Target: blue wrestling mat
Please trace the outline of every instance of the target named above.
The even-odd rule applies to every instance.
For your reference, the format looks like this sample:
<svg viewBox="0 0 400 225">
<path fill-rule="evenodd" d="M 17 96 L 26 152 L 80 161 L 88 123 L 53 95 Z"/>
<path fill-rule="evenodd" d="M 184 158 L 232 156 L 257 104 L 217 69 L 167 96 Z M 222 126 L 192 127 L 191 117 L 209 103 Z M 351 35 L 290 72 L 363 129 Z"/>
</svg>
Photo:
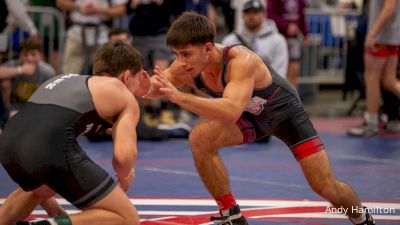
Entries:
<svg viewBox="0 0 400 225">
<path fill-rule="evenodd" d="M 248 218 L 250 225 L 274 224 L 279 225 L 334 225 L 351 224 L 341 212 L 335 212 L 328 203 L 312 192 L 303 176 L 298 164 L 286 146 L 276 138 L 272 138 L 270 143 L 245 145 L 223 149 L 221 154 L 230 175 L 233 192 L 241 206 L 244 215 Z M 141 215 L 142 225 L 185 224 L 210 224 L 209 217 L 217 214 L 217 207 L 198 177 L 193 163 L 188 140 L 170 140 L 162 142 L 138 142 L 139 154 L 136 170 L 137 177 L 127 194 Z M 400 137 L 395 135 L 386 135 L 364 139 L 346 136 L 343 132 L 327 132 L 318 125 L 328 122 L 322 120 L 317 122 L 316 128 L 321 132 L 320 136 L 326 147 L 336 176 L 350 185 L 355 189 L 366 206 L 370 208 L 378 225 L 400 225 Z M 114 174 L 111 166 L 112 142 L 91 143 L 82 137 L 79 142 L 92 158 L 112 174 Z M 0 204 L 16 186 L 1 167 Z M 79 212 L 62 198 L 58 200 L 70 213 Z M 39 208 L 32 214 L 31 219 L 45 216 L 44 211 Z"/>
</svg>

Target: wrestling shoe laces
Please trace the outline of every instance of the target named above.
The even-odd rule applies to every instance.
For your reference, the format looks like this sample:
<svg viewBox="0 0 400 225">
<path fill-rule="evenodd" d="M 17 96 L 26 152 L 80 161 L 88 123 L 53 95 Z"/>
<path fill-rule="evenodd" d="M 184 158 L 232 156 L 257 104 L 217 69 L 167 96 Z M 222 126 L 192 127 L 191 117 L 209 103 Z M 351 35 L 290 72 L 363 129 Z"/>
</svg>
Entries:
<svg viewBox="0 0 400 225">
<path fill-rule="evenodd" d="M 366 220 L 364 222 L 356 224 L 354 223 L 356 225 L 375 225 L 375 222 L 371 214 L 367 211 L 367 207 L 363 207 L 366 212 Z"/>
<path fill-rule="evenodd" d="M 240 210 L 239 205 L 235 205 L 228 210 L 220 211 L 220 217 L 215 217 L 213 216 L 209 219 L 216 224 L 221 225 L 248 225 L 247 221 L 241 213 Z"/>
</svg>

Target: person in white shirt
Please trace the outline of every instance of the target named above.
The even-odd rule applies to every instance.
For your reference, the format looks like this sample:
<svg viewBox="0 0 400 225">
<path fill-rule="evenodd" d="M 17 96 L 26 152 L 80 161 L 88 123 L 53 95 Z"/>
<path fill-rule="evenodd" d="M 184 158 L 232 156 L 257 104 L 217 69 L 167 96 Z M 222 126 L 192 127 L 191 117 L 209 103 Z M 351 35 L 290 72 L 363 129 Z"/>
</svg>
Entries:
<svg viewBox="0 0 400 225">
<path fill-rule="evenodd" d="M 288 59 L 289 61 L 286 39 L 278 31 L 274 21 L 266 18 L 265 11 L 265 5 L 259 0 L 248 0 L 243 4 L 242 11 L 243 27 L 240 27 L 235 31 L 223 38 L 222 43 L 224 45 L 242 44 L 255 52 L 266 62 L 280 75 L 286 78 L 287 77 Z"/>
<path fill-rule="evenodd" d="M 64 55 L 64 61 L 62 71 L 65 74 L 73 73 L 74 74 L 80 74 L 84 72 L 85 60 L 93 58 L 94 54 L 99 47 L 108 41 L 108 36 L 109 26 L 106 24 L 113 19 L 122 16 L 126 14 L 125 4 L 129 1 L 127 0 L 57 0 L 57 7 L 62 10 L 68 11 L 70 12 L 69 17 L 72 23 L 71 27 L 68 29 Z"/>
</svg>

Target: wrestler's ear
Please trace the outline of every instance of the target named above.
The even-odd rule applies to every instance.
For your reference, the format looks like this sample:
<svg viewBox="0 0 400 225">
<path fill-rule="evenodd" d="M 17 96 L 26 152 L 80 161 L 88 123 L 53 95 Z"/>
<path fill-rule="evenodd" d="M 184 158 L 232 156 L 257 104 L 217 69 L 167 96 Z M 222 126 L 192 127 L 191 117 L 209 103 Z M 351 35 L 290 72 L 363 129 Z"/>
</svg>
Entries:
<svg viewBox="0 0 400 225">
<path fill-rule="evenodd" d="M 204 46 L 204 48 L 206 52 L 206 53 L 210 53 L 211 51 L 214 47 L 214 46 L 211 42 L 207 42 Z"/>
<path fill-rule="evenodd" d="M 132 72 L 130 71 L 132 70 L 125 70 L 124 72 L 123 70 L 121 77 L 121 81 L 125 84 L 127 84 L 128 80 L 130 77 Z"/>
</svg>

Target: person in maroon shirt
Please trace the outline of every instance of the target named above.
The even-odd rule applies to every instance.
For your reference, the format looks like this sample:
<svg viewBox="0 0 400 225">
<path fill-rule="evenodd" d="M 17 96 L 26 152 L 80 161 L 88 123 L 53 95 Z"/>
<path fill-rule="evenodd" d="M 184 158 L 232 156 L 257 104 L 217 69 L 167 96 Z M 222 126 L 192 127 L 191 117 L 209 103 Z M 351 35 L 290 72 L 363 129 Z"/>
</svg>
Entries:
<svg viewBox="0 0 400 225">
<path fill-rule="evenodd" d="M 286 37 L 288 45 L 289 52 L 288 79 L 291 84 L 296 87 L 298 82 L 298 78 L 300 73 L 300 65 L 301 49 L 303 42 L 306 43 L 307 37 L 307 30 L 304 12 L 305 4 L 304 0 L 267 0 L 267 15 L 270 19 L 274 20 L 277 25 L 279 31 Z"/>
</svg>

